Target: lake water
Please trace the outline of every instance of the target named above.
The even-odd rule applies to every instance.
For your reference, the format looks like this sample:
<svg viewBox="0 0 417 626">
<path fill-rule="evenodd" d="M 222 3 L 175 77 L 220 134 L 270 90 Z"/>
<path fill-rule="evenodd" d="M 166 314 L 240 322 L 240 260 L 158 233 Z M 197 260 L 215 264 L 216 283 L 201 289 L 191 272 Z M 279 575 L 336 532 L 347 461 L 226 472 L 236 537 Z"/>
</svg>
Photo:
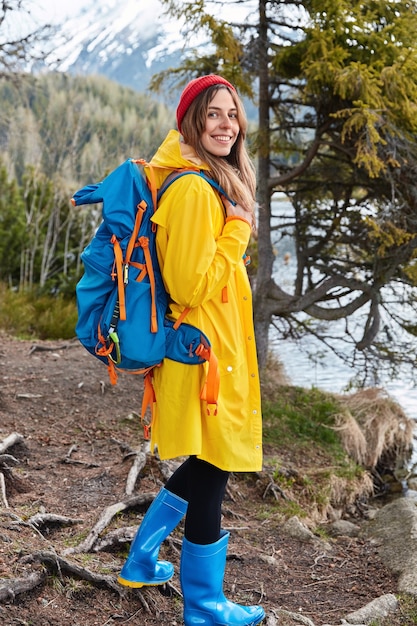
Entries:
<svg viewBox="0 0 417 626">
<path fill-rule="evenodd" d="M 356 373 L 330 350 L 312 336 L 305 337 L 299 344 L 289 340 L 275 340 L 273 330 L 271 336 L 271 343 L 292 384 L 309 388 L 313 386 L 330 392 L 343 393 L 349 383 Z M 382 376 L 378 386 L 384 388 L 390 396 L 398 402 L 410 418 L 417 420 L 417 369 L 415 379 L 410 381 L 404 374 L 400 374 L 396 380 Z M 292 280 L 296 270 L 294 256 L 294 246 L 291 237 L 285 237 L 277 243 L 276 281 L 285 290 L 292 291 Z M 282 216 L 275 219 L 275 225 L 282 220 L 287 222 L 293 211 L 292 207 L 284 197 L 277 196 L 277 200 L 273 204 L 274 215 Z M 334 334 L 342 336 L 344 327 L 342 321 Z M 312 360 L 308 357 L 308 353 L 322 355 Z M 333 326 L 337 329 L 337 322 Z"/>
<path fill-rule="evenodd" d="M 331 392 L 340 393 L 346 391 L 346 387 L 354 372 L 331 352 L 326 352 L 323 359 L 311 361 L 308 356 L 301 349 L 299 345 L 289 341 L 274 341 L 273 344 L 278 358 L 283 364 L 286 373 L 292 384 L 309 388 L 314 387 Z M 410 418 L 417 420 L 417 390 L 412 381 L 407 382 L 402 377 L 395 380 L 383 379 L 378 386 L 386 390 L 389 395 L 399 403 Z M 319 351 L 323 354 L 324 350 L 320 345 Z M 303 341 L 312 343 L 312 338 Z"/>
</svg>

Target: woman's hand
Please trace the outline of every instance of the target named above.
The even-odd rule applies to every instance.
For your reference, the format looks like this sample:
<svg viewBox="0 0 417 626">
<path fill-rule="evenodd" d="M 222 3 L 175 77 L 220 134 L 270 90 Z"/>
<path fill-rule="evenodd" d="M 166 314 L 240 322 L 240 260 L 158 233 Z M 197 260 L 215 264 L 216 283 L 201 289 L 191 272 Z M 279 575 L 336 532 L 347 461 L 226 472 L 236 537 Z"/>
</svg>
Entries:
<svg viewBox="0 0 417 626">
<path fill-rule="evenodd" d="M 252 213 L 239 204 L 234 205 L 226 198 L 222 195 L 222 200 L 226 210 L 226 215 L 229 217 L 239 217 L 245 219 L 250 225 L 252 221 Z"/>
</svg>

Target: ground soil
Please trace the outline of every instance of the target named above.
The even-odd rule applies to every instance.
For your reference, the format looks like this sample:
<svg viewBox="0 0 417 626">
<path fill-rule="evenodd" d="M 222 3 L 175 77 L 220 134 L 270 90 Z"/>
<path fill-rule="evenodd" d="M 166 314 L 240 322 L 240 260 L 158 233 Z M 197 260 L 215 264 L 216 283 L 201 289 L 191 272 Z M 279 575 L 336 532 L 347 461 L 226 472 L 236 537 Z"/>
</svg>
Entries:
<svg viewBox="0 0 417 626">
<path fill-rule="evenodd" d="M 95 524 L 104 508 L 126 498 L 125 489 L 132 458 L 126 451 L 140 447 L 143 433 L 136 414 L 140 411 L 141 379 L 122 375 L 116 388 L 109 385 L 105 367 L 75 342 L 64 343 L 20 341 L 3 337 L 0 352 L 0 442 L 15 431 L 23 436 L 23 441 L 6 451 L 18 460 L 18 465 L 9 463 L 4 472 L 8 508 L 4 502 L 0 512 L 0 585 L 7 579 L 23 578 L 42 567 L 26 557 L 44 551 L 62 556 L 68 547 L 79 544 Z M 297 541 L 282 532 L 282 517 L 273 513 L 274 493 L 265 496 L 266 477 L 232 476 L 224 506 L 223 526 L 231 530 L 231 535 L 225 580 L 225 594 L 239 603 L 261 603 L 268 614 L 280 607 L 310 618 L 317 625 L 338 624 L 345 615 L 383 594 L 396 592 L 396 579 L 381 563 L 373 543 L 361 538 L 338 537 L 330 540 L 331 550 L 323 550 L 320 543 Z M 182 625 L 182 605 L 178 575 L 166 587 L 141 590 L 114 590 L 101 587 L 64 572 L 54 572 L 46 567 L 47 574 L 42 585 L 0 603 L 0 623 L 7 625 L 102 626 L 111 624 L 150 625 Z M 113 551 L 69 555 L 66 560 L 92 572 L 109 574 L 115 580 L 129 548 L 126 544 Z M 153 457 L 148 460 L 136 484 L 134 493 L 156 493 L 164 482 L 157 459 Z M 36 513 L 60 514 L 79 521 L 69 526 L 53 524 L 38 529 L 24 523 Z M 161 555 L 171 560 L 178 569 L 182 526 L 173 533 L 173 539 L 162 546 Z M 145 511 L 137 508 L 119 513 L 110 528 L 137 526 Z M 276 454 L 280 451 L 267 449 L 266 454 Z"/>
</svg>

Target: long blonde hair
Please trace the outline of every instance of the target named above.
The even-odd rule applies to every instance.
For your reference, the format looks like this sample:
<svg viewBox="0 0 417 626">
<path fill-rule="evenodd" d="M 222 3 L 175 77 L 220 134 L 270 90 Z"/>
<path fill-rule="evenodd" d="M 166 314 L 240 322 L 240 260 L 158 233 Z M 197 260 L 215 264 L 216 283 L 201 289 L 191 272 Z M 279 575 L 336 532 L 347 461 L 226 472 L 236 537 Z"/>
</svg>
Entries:
<svg viewBox="0 0 417 626">
<path fill-rule="evenodd" d="M 243 105 L 237 93 L 224 85 L 215 85 L 206 89 L 195 98 L 186 112 L 181 123 L 181 133 L 186 143 L 193 147 L 199 157 L 209 166 L 211 175 L 223 188 L 229 196 L 252 214 L 252 222 L 254 214 L 256 186 L 255 168 L 249 157 L 245 144 L 247 129 L 247 120 Z M 219 89 L 226 89 L 231 95 L 235 104 L 240 131 L 229 155 L 225 157 L 217 157 L 208 152 L 202 145 L 201 138 L 206 126 L 207 117 L 209 105 Z"/>
</svg>

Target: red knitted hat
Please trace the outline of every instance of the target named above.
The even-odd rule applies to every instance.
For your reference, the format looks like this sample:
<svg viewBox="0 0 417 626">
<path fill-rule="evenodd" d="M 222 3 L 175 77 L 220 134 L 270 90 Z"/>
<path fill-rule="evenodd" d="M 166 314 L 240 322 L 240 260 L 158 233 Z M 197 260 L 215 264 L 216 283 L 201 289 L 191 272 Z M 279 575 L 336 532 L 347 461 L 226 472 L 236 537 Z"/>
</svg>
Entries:
<svg viewBox="0 0 417 626">
<path fill-rule="evenodd" d="M 215 85 L 224 85 L 236 92 L 236 90 L 233 85 L 220 76 L 214 74 L 210 74 L 191 80 L 184 89 L 181 95 L 176 114 L 178 130 L 181 132 L 181 123 L 189 107 L 195 98 L 203 91 L 209 87 Z"/>
</svg>

